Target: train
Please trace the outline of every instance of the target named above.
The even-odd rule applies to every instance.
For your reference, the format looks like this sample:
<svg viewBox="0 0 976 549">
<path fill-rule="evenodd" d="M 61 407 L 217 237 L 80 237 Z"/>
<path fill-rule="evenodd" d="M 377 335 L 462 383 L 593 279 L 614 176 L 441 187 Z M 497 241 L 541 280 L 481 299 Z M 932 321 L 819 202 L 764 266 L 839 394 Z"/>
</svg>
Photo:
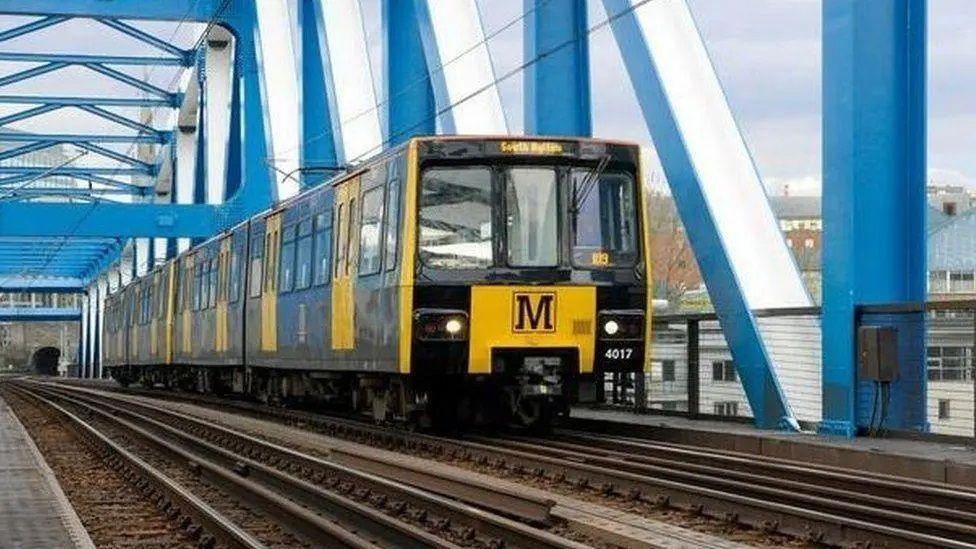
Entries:
<svg viewBox="0 0 976 549">
<path fill-rule="evenodd" d="M 647 198 L 641 177 L 638 145 L 590 138 L 419 136 L 326 182 L 283 201 L 160 264 L 105 298 L 102 361 L 117 382 L 221 394 L 234 393 L 270 403 L 302 403 L 363 413 L 377 420 L 427 426 L 445 424 L 502 424 L 544 429 L 566 416 L 571 406 L 599 399 L 605 372 L 644 372 L 649 355 L 652 300 Z"/>
</svg>

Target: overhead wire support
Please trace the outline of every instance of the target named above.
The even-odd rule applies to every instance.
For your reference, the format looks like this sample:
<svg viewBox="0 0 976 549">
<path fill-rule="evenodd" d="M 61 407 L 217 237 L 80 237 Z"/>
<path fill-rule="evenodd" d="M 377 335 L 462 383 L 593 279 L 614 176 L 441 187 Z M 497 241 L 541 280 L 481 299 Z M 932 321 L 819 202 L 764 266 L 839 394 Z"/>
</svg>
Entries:
<svg viewBox="0 0 976 549">
<path fill-rule="evenodd" d="M 185 59 L 173 57 L 151 56 L 98 55 L 92 54 L 35 53 L 25 52 L 0 52 L 0 61 L 41 63 L 58 62 L 73 64 L 97 63 L 115 65 L 146 66 L 150 65 L 186 67 L 193 65 Z"/>
<path fill-rule="evenodd" d="M 63 16 L 47 16 L 17 27 L 0 32 L 0 42 L 6 41 L 27 34 L 55 25 L 59 24 L 69 19 L 69 17 Z"/>
<path fill-rule="evenodd" d="M 147 97 L 143 98 L 105 97 L 59 96 L 27 95 L 0 95 L 0 104 L 47 104 L 65 106 L 92 105 L 132 107 L 154 107 L 177 108 L 181 100 L 182 94 L 174 93 L 167 98 L 157 98 Z"/>
</svg>

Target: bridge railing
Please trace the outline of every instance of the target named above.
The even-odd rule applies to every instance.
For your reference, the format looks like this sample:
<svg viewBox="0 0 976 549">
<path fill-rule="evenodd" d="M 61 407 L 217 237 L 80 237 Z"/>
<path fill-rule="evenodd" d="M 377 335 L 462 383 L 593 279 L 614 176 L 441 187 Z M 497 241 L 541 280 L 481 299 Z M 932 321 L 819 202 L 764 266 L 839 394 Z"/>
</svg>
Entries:
<svg viewBox="0 0 976 549">
<path fill-rule="evenodd" d="M 741 421 L 751 421 L 752 414 L 727 343 L 715 313 L 657 313 L 653 319 L 650 371 L 641 376 L 607 374 L 604 391 L 606 405 L 668 415 Z M 811 427 L 821 419 L 820 372 L 821 359 L 820 309 L 815 307 L 754 310 L 782 388 L 801 423 Z"/>
<path fill-rule="evenodd" d="M 901 385 L 891 385 L 908 408 L 918 410 L 917 419 L 909 412 L 902 426 L 879 422 L 882 399 L 874 402 L 871 381 L 861 381 L 858 408 L 860 426 L 871 435 L 871 411 L 875 411 L 874 433 L 955 441 L 976 437 L 976 299 L 859 306 L 854 329 L 875 324 L 899 328 L 899 346 L 924 345 L 925 364 L 900 364 Z M 753 416 L 717 318 L 713 313 L 656 314 L 653 320 L 650 372 L 636 376 L 606 374 L 604 386 L 605 406 L 642 412 L 702 419 L 750 421 Z M 755 314 L 782 388 L 795 415 L 805 429 L 815 429 L 822 416 L 822 357 L 821 312 L 819 308 L 757 310 Z M 900 359 L 918 354 L 908 351 Z"/>
</svg>

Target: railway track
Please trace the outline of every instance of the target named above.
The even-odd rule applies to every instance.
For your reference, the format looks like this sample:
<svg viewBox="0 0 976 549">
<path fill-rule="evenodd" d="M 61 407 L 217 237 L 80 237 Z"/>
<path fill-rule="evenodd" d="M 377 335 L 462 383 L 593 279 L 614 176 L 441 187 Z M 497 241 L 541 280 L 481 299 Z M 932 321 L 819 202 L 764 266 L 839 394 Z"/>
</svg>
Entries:
<svg viewBox="0 0 976 549">
<path fill-rule="evenodd" d="M 308 455 L 184 414 L 67 387 L 32 384 L 19 387 L 53 404 L 54 400 L 115 422 L 144 437 L 157 437 L 162 445 L 185 448 L 182 458 L 193 471 L 219 467 L 264 488 L 269 494 L 288 494 L 292 513 L 304 509 L 323 513 L 334 523 L 376 545 L 394 547 L 550 547 L 578 549 L 586 546 L 538 528 L 549 524 L 552 502 L 494 487 L 463 476 L 445 477 L 363 452 L 342 451 L 333 462 Z M 294 524 L 294 519 L 286 519 L 304 539 L 319 540 L 306 524 Z M 275 518 L 281 516 L 281 510 L 273 510 Z"/>
<path fill-rule="evenodd" d="M 687 509 L 725 521 L 745 524 L 763 531 L 783 533 L 815 543 L 843 546 L 881 545 L 895 547 L 976 547 L 976 492 L 930 482 L 814 464 L 598 434 L 562 431 L 544 440 L 506 436 L 472 436 L 462 440 L 398 431 L 349 419 L 208 398 L 179 397 L 209 405 L 228 406 L 280 419 L 335 437 L 473 465 L 501 474 L 541 479 L 599 493 L 607 497 Z"/>
</svg>

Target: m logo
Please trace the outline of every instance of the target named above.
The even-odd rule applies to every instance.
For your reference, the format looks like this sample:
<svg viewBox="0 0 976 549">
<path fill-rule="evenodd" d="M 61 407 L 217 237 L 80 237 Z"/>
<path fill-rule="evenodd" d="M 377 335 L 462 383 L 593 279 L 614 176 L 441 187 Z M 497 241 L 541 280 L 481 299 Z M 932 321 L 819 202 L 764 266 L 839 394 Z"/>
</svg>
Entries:
<svg viewBox="0 0 976 549">
<path fill-rule="evenodd" d="M 513 314 L 513 331 L 518 333 L 525 332 L 555 332 L 556 293 L 534 292 L 514 293 Z"/>
</svg>

